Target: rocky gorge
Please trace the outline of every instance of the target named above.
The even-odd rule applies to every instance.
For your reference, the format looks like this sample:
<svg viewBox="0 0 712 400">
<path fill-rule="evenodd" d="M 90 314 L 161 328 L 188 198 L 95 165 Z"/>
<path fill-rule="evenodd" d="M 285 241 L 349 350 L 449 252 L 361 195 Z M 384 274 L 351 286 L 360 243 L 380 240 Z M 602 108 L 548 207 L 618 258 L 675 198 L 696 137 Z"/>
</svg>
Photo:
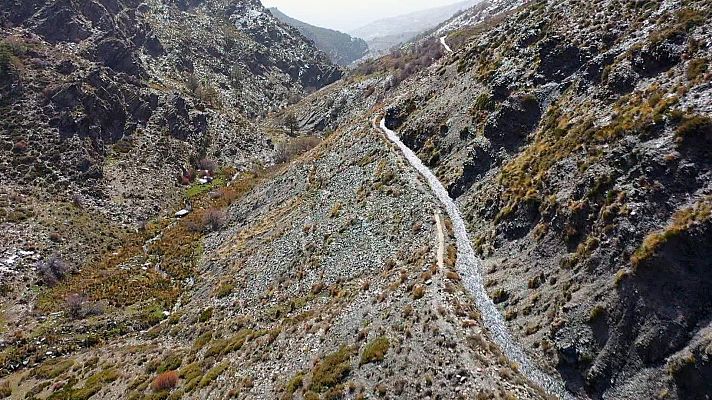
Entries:
<svg viewBox="0 0 712 400">
<path fill-rule="evenodd" d="M 711 227 L 710 146 L 712 142 L 710 67 L 712 4 L 708 1 L 491 1 L 475 6 L 395 52 L 345 72 L 330 64 L 309 42 L 253 1 L 43 2 L 2 3 L 0 61 L 3 156 L 0 219 L 5 234 L 0 245 L 0 397 L 51 399 L 128 398 L 358 399 L 373 398 L 551 399 L 705 399 L 710 394 L 709 249 Z"/>
</svg>

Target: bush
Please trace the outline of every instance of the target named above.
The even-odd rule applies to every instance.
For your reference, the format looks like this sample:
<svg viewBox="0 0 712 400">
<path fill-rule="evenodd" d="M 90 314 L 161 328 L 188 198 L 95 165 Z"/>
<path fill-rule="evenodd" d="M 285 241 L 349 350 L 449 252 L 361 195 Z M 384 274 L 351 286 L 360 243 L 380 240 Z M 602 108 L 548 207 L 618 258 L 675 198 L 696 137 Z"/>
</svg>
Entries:
<svg viewBox="0 0 712 400">
<path fill-rule="evenodd" d="M 424 296 L 425 292 L 425 287 L 421 285 L 415 285 L 412 291 L 412 295 L 415 300 L 421 299 Z"/>
<path fill-rule="evenodd" d="M 206 322 L 212 318 L 213 313 L 213 309 L 212 308 L 208 308 L 204 310 L 203 310 L 200 315 L 199 318 L 199 322 L 203 323 Z"/>
<path fill-rule="evenodd" d="M 708 66 L 706 60 L 699 58 L 690 61 L 688 65 L 686 73 L 687 79 L 693 81 L 706 72 Z"/>
<path fill-rule="evenodd" d="M 212 232 L 220 230 L 224 226 L 226 219 L 225 212 L 219 209 L 215 208 L 209 208 L 205 213 L 202 218 L 203 230 L 207 232 Z"/>
<path fill-rule="evenodd" d="M 309 387 L 310 390 L 321 393 L 338 384 L 350 373 L 351 369 L 350 359 L 352 355 L 352 351 L 349 347 L 343 346 L 336 352 L 328 355 L 318 362 L 314 369 L 311 383 Z"/>
<path fill-rule="evenodd" d="M 69 294 L 65 299 L 65 306 L 67 314 L 71 319 L 80 319 L 83 315 L 83 306 L 85 302 L 84 297 L 77 294 Z"/>
<path fill-rule="evenodd" d="M 211 175 L 216 171 L 218 167 L 217 162 L 213 161 L 214 160 L 206 159 L 204 158 L 198 162 L 198 169 L 200 170 L 207 171 Z"/>
<path fill-rule="evenodd" d="M 363 351 L 361 358 L 360 364 L 362 365 L 374 362 L 378 362 L 383 361 L 390 347 L 390 343 L 387 337 L 383 336 L 375 339 L 366 345 Z"/>
<path fill-rule="evenodd" d="M 235 285 L 233 283 L 229 282 L 224 282 L 222 283 L 221 283 L 216 292 L 217 299 L 218 298 L 223 298 L 227 297 L 232 294 L 233 290 L 235 289 Z"/>
<path fill-rule="evenodd" d="M 712 132 L 712 119 L 704 116 L 695 115 L 691 116 L 685 117 L 682 123 L 678 127 L 676 131 L 676 140 L 681 144 L 691 139 L 698 138 L 702 138 Z"/>
<path fill-rule="evenodd" d="M 72 269 L 69 265 L 56 255 L 54 255 L 47 259 L 38 263 L 36 267 L 41 281 L 47 286 L 52 287 L 56 285 L 71 273 Z"/>
<path fill-rule="evenodd" d="M 293 139 L 285 143 L 278 145 L 276 149 L 275 162 L 278 164 L 283 164 L 291 161 L 301 155 L 314 148 L 320 144 L 321 140 L 316 137 L 307 136 Z"/>
<path fill-rule="evenodd" d="M 153 381 L 151 385 L 152 390 L 156 392 L 167 391 L 171 390 L 177 385 L 178 379 L 178 374 L 174 371 L 169 371 L 161 374 L 156 377 Z"/>
<path fill-rule="evenodd" d="M 5 381 L 2 383 L 0 383 L 0 398 L 9 398 L 12 392 L 9 381 Z"/>
</svg>

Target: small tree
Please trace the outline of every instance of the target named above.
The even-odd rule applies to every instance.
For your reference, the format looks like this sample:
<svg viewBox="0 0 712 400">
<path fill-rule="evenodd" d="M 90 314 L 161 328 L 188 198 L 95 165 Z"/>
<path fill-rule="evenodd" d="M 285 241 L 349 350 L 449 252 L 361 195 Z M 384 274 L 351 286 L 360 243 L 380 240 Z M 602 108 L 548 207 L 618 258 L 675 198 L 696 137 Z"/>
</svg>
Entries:
<svg viewBox="0 0 712 400">
<path fill-rule="evenodd" d="M 294 113 L 293 112 L 289 112 L 285 117 L 284 122 L 285 127 L 288 129 L 291 136 L 294 136 L 295 132 L 299 128 L 297 119 Z"/>
</svg>

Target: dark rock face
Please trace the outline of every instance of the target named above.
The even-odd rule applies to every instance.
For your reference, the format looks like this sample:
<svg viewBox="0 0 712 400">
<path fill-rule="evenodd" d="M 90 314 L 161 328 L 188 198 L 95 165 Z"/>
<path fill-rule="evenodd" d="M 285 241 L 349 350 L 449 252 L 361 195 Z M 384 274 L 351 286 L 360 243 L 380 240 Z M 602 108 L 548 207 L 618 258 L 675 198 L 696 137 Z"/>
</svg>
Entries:
<svg viewBox="0 0 712 400">
<path fill-rule="evenodd" d="M 543 40 L 539 47 L 540 65 L 537 71 L 544 76 L 547 81 L 553 81 L 560 80 L 571 75 L 579 69 L 584 63 L 583 56 L 580 49 L 566 42 L 560 37 L 554 37 Z"/>
<path fill-rule="evenodd" d="M 523 97 L 512 98 L 505 102 L 499 110 L 490 115 L 484 127 L 484 136 L 490 140 L 495 148 L 503 147 L 506 151 L 511 151 L 517 149 L 524 141 L 529 134 L 538 126 L 541 116 L 541 111 L 537 99 L 532 95 L 528 95 Z"/>
<path fill-rule="evenodd" d="M 48 92 L 49 104 L 50 125 L 57 128 L 61 136 L 66 138 L 76 135 L 83 137 L 88 137 L 108 143 L 114 143 L 125 135 L 131 135 L 137 123 L 145 123 L 150 117 L 156 105 L 140 94 L 140 88 L 120 81 L 113 80 L 106 71 L 96 70 L 84 81 L 62 85 Z"/>
<path fill-rule="evenodd" d="M 448 189 L 450 196 L 456 199 L 466 192 L 477 181 L 482 178 L 485 173 L 492 168 L 495 160 L 490 150 L 485 148 L 480 144 L 475 144 L 469 154 L 467 159 L 463 164 L 462 174 Z"/>
<path fill-rule="evenodd" d="M 98 43 L 95 50 L 95 57 L 106 66 L 117 72 L 121 72 L 139 77 L 140 76 L 145 76 L 145 72 L 136 56 L 126 43 L 116 38 L 107 38 Z"/>
<path fill-rule="evenodd" d="M 171 135 L 176 138 L 182 140 L 187 140 L 190 135 L 204 133 L 207 128 L 207 119 L 205 113 L 197 113 L 191 117 L 189 107 L 184 99 L 180 96 L 174 95 L 168 101 L 168 106 L 165 113 L 164 119 Z"/>
<path fill-rule="evenodd" d="M 642 75 L 648 77 L 657 75 L 670 69 L 681 61 L 686 37 L 684 34 L 680 33 L 659 42 L 654 42 L 640 49 L 635 50 L 632 55 L 632 64 L 634 69 Z"/>
</svg>

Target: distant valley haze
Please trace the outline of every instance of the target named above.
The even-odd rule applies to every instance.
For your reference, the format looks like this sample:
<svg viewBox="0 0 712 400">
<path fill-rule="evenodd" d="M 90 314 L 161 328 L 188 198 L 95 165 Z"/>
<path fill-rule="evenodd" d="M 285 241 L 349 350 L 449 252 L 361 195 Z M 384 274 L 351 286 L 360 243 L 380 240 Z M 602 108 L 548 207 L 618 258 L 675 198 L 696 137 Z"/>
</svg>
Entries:
<svg viewBox="0 0 712 400">
<path fill-rule="evenodd" d="M 276 7 L 289 16 L 314 25 L 339 30 L 345 32 L 350 32 L 377 20 L 407 14 L 413 12 L 451 4 L 458 3 L 457 0 L 347 0 L 338 1 L 313 0 L 261 0 L 266 7 Z"/>
</svg>

